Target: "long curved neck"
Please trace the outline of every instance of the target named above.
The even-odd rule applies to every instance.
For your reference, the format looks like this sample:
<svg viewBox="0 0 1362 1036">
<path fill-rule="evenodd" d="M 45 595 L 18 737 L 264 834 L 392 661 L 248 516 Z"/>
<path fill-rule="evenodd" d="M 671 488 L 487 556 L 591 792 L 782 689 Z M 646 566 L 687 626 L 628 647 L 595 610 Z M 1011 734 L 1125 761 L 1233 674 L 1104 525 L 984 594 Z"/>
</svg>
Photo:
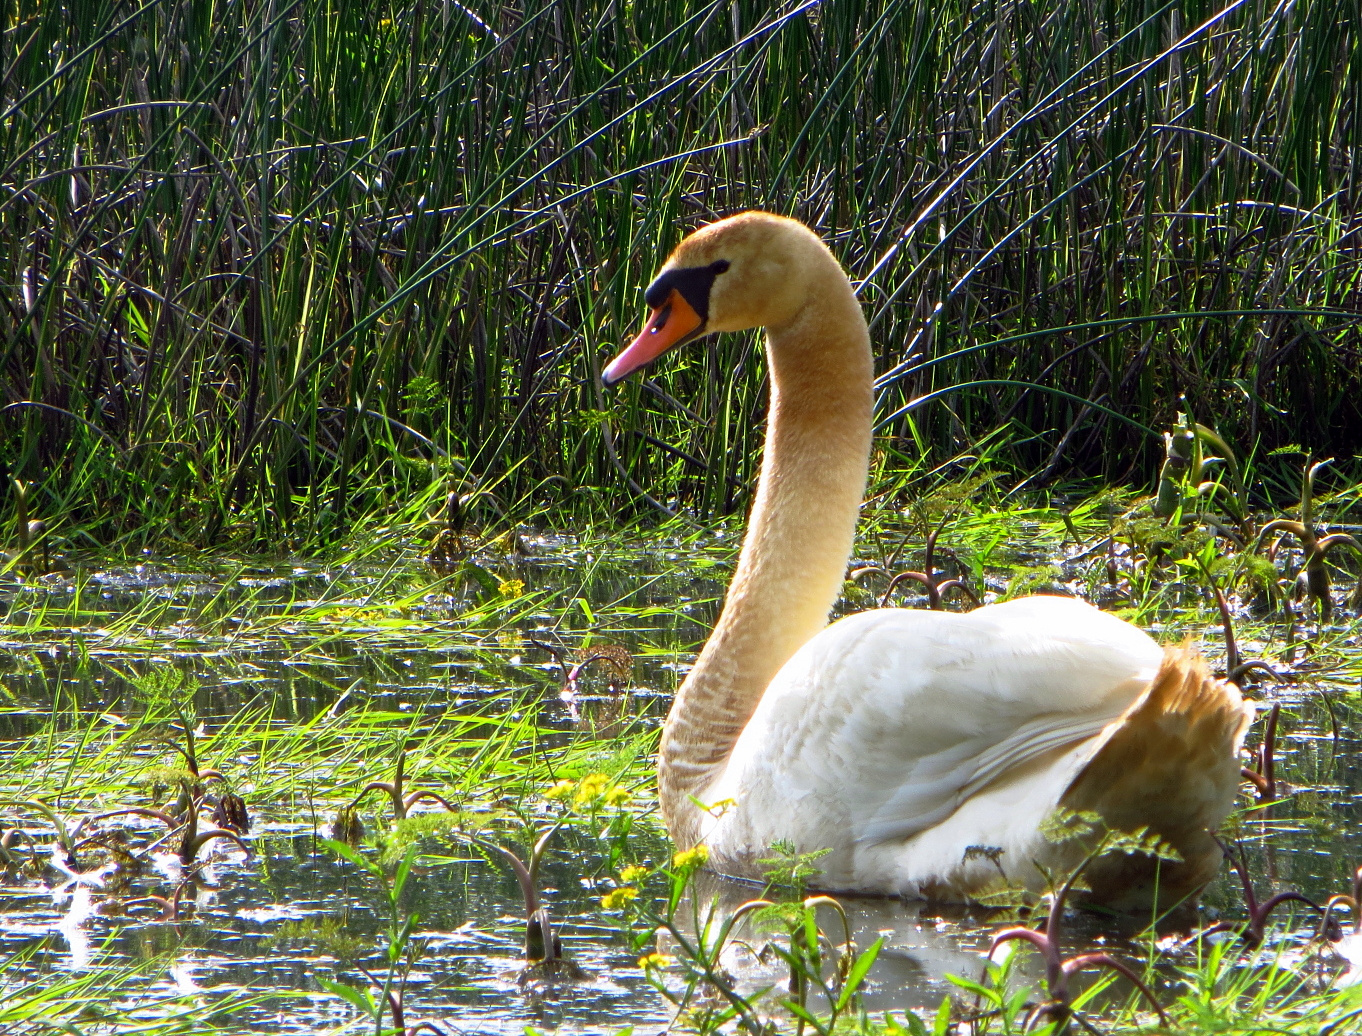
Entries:
<svg viewBox="0 0 1362 1036">
<path fill-rule="evenodd" d="M 774 675 L 804 643 L 825 627 L 843 581 L 866 481 L 871 434 L 872 364 L 866 322 L 845 275 L 831 254 L 820 248 L 819 268 L 810 287 L 809 302 L 789 324 L 767 330 L 771 396 L 762 472 L 738 565 L 713 632 L 681 688 L 664 727 L 659 762 L 660 805 L 674 841 L 687 848 L 698 840 L 701 817 L 689 798 L 700 794 L 722 771 L 735 744 Z"/>
</svg>

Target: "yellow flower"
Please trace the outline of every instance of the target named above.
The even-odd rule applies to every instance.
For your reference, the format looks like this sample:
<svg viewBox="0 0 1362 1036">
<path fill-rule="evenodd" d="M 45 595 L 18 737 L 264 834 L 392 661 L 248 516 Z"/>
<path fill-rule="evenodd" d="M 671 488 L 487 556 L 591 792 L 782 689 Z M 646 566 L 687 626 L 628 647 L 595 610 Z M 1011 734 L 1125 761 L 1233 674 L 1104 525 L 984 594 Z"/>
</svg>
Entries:
<svg viewBox="0 0 1362 1036">
<path fill-rule="evenodd" d="M 623 869 L 620 874 L 620 880 L 626 884 L 634 884 L 646 877 L 650 872 L 649 868 L 642 866 L 632 865 Z"/>
<path fill-rule="evenodd" d="M 609 784 L 610 780 L 607 775 L 598 773 L 589 775 L 582 779 L 574 797 L 574 802 L 580 805 L 590 803 L 601 797 Z"/>
<path fill-rule="evenodd" d="M 614 806 L 621 805 L 628 802 L 632 796 L 629 790 L 619 786 L 615 786 L 607 791 L 604 796 L 604 800 L 607 805 Z"/>
<path fill-rule="evenodd" d="M 544 798 L 554 801 L 562 800 L 572 795 L 576 788 L 574 782 L 566 780 L 562 780 L 557 782 L 543 793 Z"/>
<path fill-rule="evenodd" d="M 498 592 L 502 597 L 509 598 L 519 598 L 524 592 L 525 585 L 523 581 L 519 579 L 512 578 L 500 581 L 498 585 Z"/>
<path fill-rule="evenodd" d="M 644 955 L 638 959 L 638 967 L 645 971 L 656 969 L 661 969 L 669 966 L 674 962 L 674 958 L 664 954 L 654 952 Z"/>
<path fill-rule="evenodd" d="M 709 851 L 706 845 L 698 845 L 690 849 L 678 852 L 673 857 L 673 867 L 677 869 L 697 868 L 705 865 L 709 858 Z"/>
<path fill-rule="evenodd" d="M 639 894 L 637 889 L 627 886 L 612 890 L 600 899 L 602 907 L 607 910 L 617 910 L 636 898 Z"/>
</svg>

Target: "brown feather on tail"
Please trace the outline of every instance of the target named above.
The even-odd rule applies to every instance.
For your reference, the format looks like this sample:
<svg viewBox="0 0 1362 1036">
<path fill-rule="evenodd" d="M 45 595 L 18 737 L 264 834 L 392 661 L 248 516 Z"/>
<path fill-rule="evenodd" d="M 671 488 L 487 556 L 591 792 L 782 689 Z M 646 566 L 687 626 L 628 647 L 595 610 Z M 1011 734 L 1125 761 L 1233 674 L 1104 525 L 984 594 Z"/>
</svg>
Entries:
<svg viewBox="0 0 1362 1036">
<path fill-rule="evenodd" d="M 1071 810 L 1096 811 L 1110 829 L 1129 832 L 1145 826 L 1178 850 L 1183 862 L 1172 863 L 1141 856 L 1110 855 L 1093 863 L 1086 875 L 1094 900 L 1127 909 L 1151 902 L 1156 892 L 1161 908 L 1195 895 L 1219 870 L 1223 853 L 1212 836 L 1234 805 L 1240 782 L 1240 748 L 1255 711 L 1233 684 L 1215 678 L 1191 643 L 1167 648 L 1160 670 L 1143 694 L 1099 736 L 1104 742 L 1064 794 L 1060 805 Z"/>
</svg>

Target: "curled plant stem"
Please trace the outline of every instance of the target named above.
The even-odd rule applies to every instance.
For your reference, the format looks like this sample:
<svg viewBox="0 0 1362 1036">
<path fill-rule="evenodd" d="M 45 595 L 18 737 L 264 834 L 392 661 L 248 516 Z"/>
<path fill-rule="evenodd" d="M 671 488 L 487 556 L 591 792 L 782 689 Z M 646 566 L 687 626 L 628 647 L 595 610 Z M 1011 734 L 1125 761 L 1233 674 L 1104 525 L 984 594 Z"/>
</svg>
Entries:
<svg viewBox="0 0 1362 1036">
<path fill-rule="evenodd" d="M 963 578 L 959 576 L 937 582 L 935 566 L 936 542 L 941 529 L 937 528 L 928 534 L 924 550 L 924 567 L 922 571 L 904 571 L 893 576 L 879 601 L 879 608 L 887 607 L 900 583 L 912 580 L 923 585 L 927 593 L 930 609 L 940 610 L 946 594 L 953 590 L 958 590 L 970 599 L 975 608 L 981 604 L 980 599 L 969 587 Z M 852 578 L 870 572 L 889 573 L 877 565 L 852 572 Z M 953 552 L 942 548 L 942 553 L 949 553 L 959 567 L 959 560 Z"/>
<path fill-rule="evenodd" d="M 30 836 L 20 828 L 9 828 L 0 833 L 0 867 L 7 871 L 17 870 L 23 863 L 15 851 L 16 844 L 21 838 L 28 857 L 28 862 L 31 866 L 34 859 L 34 844 Z"/>
<path fill-rule="evenodd" d="M 1217 584 L 1213 588 L 1219 613 L 1221 617 L 1223 633 L 1226 647 L 1226 665 L 1228 673 L 1233 673 L 1241 669 L 1241 659 L 1233 626 L 1233 621 L 1224 591 Z"/>
<path fill-rule="evenodd" d="M 457 809 L 441 795 L 431 790 L 419 790 L 409 794 L 405 794 L 405 781 L 404 770 L 406 745 L 399 750 L 393 781 L 374 781 L 367 784 L 349 805 L 349 809 L 354 810 L 366 795 L 372 791 L 381 791 L 389 797 L 393 808 L 394 820 L 400 822 L 407 819 L 409 812 L 414 805 L 423 800 L 438 801 L 448 812 L 457 813 Z"/>
<path fill-rule="evenodd" d="M 1241 662 L 1227 671 L 1227 679 L 1242 687 L 1244 679 L 1251 673 L 1256 671 L 1280 681 L 1282 676 L 1265 661 L 1257 659 Z"/>
<path fill-rule="evenodd" d="M 1362 543 L 1350 534 L 1343 533 L 1321 534 L 1315 529 L 1313 499 L 1314 481 L 1321 470 L 1332 462 L 1328 459 L 1312 464 L 1307 456 L 1303 473 L 1299 521 L 1279 519 L 1268 522 L 1260 532 L 1254 551 L 1259 552 L 1268 536 L 1274 533 L 1293 536 L 1300 542 L 1304 557 L 1304 564 L 1297 578 L 1298 587 L 1305 597 L 1318 601 L 1321 623 L 1332 619 L 1333 607 L 1326 558 L 1328 551 L 1337 546 L 1346 546 L 1362 556 Z"/>
<path fill-rule="evenodd" d="M 1265 724 L 1263 742 L 1257 752 L 1256 769 L 1242 768 L 1240 774 L 1257 788 L 1259 805 L 1273 801 L 1279 796 L 1275 776 L 1275 742 L 1281 707 L 1280 703 L 1274 703 Z"/>
<path fill-rule="evenodd" d="M 217 839 L 225 839 L 233 841 L 249 858 L 253 853 L 239 835 L 232 831 L 221 828 L 210 828 L 202 831 L 198 829 L 198 810 L 201 803 L 196 803 L 194 808 L 190 810 L 186 818 L 178 852 L 181 863 L 188 867 L 196 862 L 198 854 L 206 844 Z"/>
<path fill-rule="evenodd" d="M 1246 923 L 1238 934 L 1247 947 L 1256 948 L 1261 944 L 1265 936 L 1265 928 L 1272 911 L 1283 903 L 1292 902 L 1303 903 L 1323 915 L 1326 908 L 1295 891 L 1281 892 L 1260 903 L 1250 880 L 1242 846 L 1238 846 L 1239 851 L 1237 855 L 1217 837 L 1212 834 L 1240 879 L 1243 890 L 1245 906 L 1249 916 Z M 1222 931 L 1235 931 L 1236 927 L 1232 922 L 1221 921 L 1196 934 L 1201 937 Z"/>
<path fill-rule="evenodd" d="M 145 896 L 127 900 L 124 904 L 125 907 L 144 904 L 158 905 L 162 910 L 162 922 L 177 923 L 180 919 L 179 914 L 180 900 L 187 883 L 181 882 L 169 898 L 152 895 Z"/>
<path fill-rule="evenodd" d="M 138 815 L 161 821 L 170 829 L 166 837 L 171 836 L 178 829 L 183 831 L 177 854 L 183 865 L 188 866 L 196 862 L 198 854 L 206 844 L 213 840 L 223 838 L 234 841 L 249 858 L 253 852 L 237 833 L 223 828 L 211 828 L 200 831 L 198 827 L 198 811 L 202 804 L 202 800 L 196 800 L 185 815 L 183 821 L 165 812 L 147 807 L 130 807 L 99 814 L 93 819 L 102 819 L 122 815 Z"/>
<path fill-rule="evenodd" d="M 132 815 L 141 816 L 157 820 L 165 824 L 171 829 L 178 828 L 181 824 L 181 820 L 173 815 L 164 811 L 148 807 L 127 807 L 98 814 L 92 817 L 93 820 L 102 820 L 117 816 Z"/>
<path fill-rule="evenodd" d="M 828 906 L 834 909 L 841 919 L 843 934 L 842 950 L 838 961 L 837 970 L 838 982 L 844 982 L 854 962 L 855 956 L 855 948 L 848 916 L 845 909 L 839 901 L 828 895 L 818 895 L 804 899 L 803 906 L 807 909 L 816 911 L 818 906 Z"/>
<path fill-rule="evenodd" d="M 542 834 L 533 847 L 528 864 L 513 852 L 497 843 L 471 832 L 462 832 L 463 836 L 500 856 L 510 866 L 520 885 L 524 901 L 527 926 L 526 954 L 528 960 L 555 960 L 561 957 L 558 940 L 555 936 L 547 908 L 541 905 L 537 888 L 539 867 L 549 842 L 559 825 L 555 824 Z"/>
<path fill-rule="evenodd" d="M 1334 895 L 1326 901 L 1317 935 L 1320 940 L 1338 938 L 1342 933 L 1335 934 L 1339 927 L 1332 917 L 1333 909 L 1337 906 L 1347 906 L 1352 913 L 1352 930 L 1354 936 L 1362 936 L 1362 866 L 1354 870 L 1351 895 L 1345 894 Z"/>
<path fill-rule="evenodd" d="M 1040 931 L 1023 926 L 1007 928 L 995 934 L 987 956 L 991 960 L 998 947 L 1009 941 L 1020 940 L 1031 943 L 1041 954 L 1045 962 L 1047 990 L 1053 1002 L 1042 1009 L 1061 1023 L 1074 1016 L 1069 984 L 1073 975 L 1087 967 L 1102 967 L 1116 971 L 1132 983 L 1154 1008 L 1164 1026 L 1169 1026 L 1168 1017 L 1152 991 L 1128 966 L 1105 953 L 1083 954 L 1064 960 L 1060 951 L 1060 928 L 1066 899 L 1077 881 L 1103 849 L 1099 844 L 1080 864 L 1053 894 L 1044 930 Z"/>
<path fill-rule="evenodd" d="M 68 863 L 74 863 L 73 857 L 76 847 L 74 839 L 82 823 L 77 824 L 75 829 L 70 829 L 54 810 L 38 800 L 0 799 L 0 807 L 8 806 L 25 808 L 38 813 L 45 817 L 53 826 L 56 843 L 68 857 Z"/>
<path fill-rule="evenodd" d="M 757 899 L 744 902 L 732 912 L 720 934 L 715 951 L 716 960 L 721 956 L 733 931 L 741 920 L 749 914 L 761 909 L 771 907 L 775 905 L 772 901 L 764 899 Z"/>
</svg>

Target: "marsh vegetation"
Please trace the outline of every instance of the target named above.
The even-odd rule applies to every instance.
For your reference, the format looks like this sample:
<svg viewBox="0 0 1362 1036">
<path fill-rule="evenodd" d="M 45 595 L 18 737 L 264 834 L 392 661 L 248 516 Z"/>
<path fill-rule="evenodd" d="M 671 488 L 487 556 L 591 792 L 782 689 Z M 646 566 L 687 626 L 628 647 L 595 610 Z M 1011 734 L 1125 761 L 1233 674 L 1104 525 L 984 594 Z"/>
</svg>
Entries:
<svg viewBox="0 0 1362 1036">
<path fill-rule="evenodd" d="M 1222 600 L 1232 615 L 1250 696 L 1278 710 L 1271 748 L 1257 731 L 1245 767 L 1274 783 L 1247 783 L 1226 838 L 1251 893 L 1228 867 L 1198 916 L 1117 919 L 1056 910 L 1052 933 L 1066 966 L 1046 980 L 1047 958 L 989 946 L 1044 918 L 1049 905 L 1004 886 L 969 909 L 844 899 L 838 909 L 801 889 L 816 885 L 817 861 L 773 846 L 771 888 L 713 885 L 696 854 L 673 854 L 655 816 L 652 752 L 670 693 L 712 620 L 737 541 L 733 524 L 700 531 L 677 523 L 627 544 L 597 532 L 465 527 L 470 553 L 443 576 L 430 567 L 429 543 L 446 525 L 437 511 L 422 534 L 394 529 L 324 561 L 265 564 L 147 556 L 139 564 L 102 569 L 79 564 L 9 582 L 3 592 L 6 875 L 0 923 L 17 1026 L 31 1013 L 78 1023 L 90 988 L 117 991 L 104 1024 L 284 1031 L 429 1022 L 445 1031 L 593 1030 L 680 1020 L 693 1028 L 828 1025 L 983 1034 L 1073 1020 L 1115 1032 L 1153 1024 L 1164 1010 L 1175 1027 L 1314 1032 L 1355 1010 L 1352 876 L 1359 845 L 1358 651 L 1351 586 L 1335 586 L 1332 618 L 1290 589 L 1306 558 L 1287 541 L 1277 551 L 1278 577 L 1265 586 L 1197 561 L 1210 534 L 1194 512 L 1157 520 L 1144 502 L 1109 495 L 1023 506 L 977 476 L 964 503 L 958 479 L 920 475 L 909 507 L 882 505 L 869 515 L 843 608 L 879 607 L 878 574 L 916 570 L 928 540 L 981 598 L 1045 588 L 1103 599 L 1174 640 L 1192 634 L 1224 668 Z M 1089 973 L 1101 956 L 1140 976 L 1148 995 Z M 903 606 L 931 607 L 930 589 L 911 579 L 895 590 Z M 1346 515 L 1356 498 L 1327 493 L 1319 506 Z M 243 801 L 248 829 L 229 825 L 228 795 Z M 1296 895 L 1321 905 L 1336 896 L 1329 925 Z M 1069 817 L 1055 837 L 1069 837 L 1087 822 Z"/>
<path fill-rule="evenodd" d="M 521 517 L 550 510 L 598 521 L 648 509 L 637 489 L 703 516 L 744 510 L 760 433 L 763 371 L 748 335 L 719 340 L 608 405 L 596 386 L 602 355 L 635 328 L 644 283 L 687 227 L 747 206 L 795 214 L 828 239 L 860 288 L 878 355 L 880 431 L 890 446 L 943 460 L 994 432 L 1008 461 L 1045 481 L 1074 472 L 1127 480 L 1154 476 L 1147 438 L 1185 408 L 1245 449 L 1301 444 L 1329 455 L 1360 440 L 1358 160 L 1362 93 L 1357 10 L 1335 2 L 1267 3 L 708 3 L 683 11 L 661 0 L 475 5 L 451 3 L 74 3 L 53 17 L 47 4 L 15 0 L 5 10 L 0 124 L 0 465 L 35 488 L 52 535 L 77 544 L 315 546 L 376 512 L 411 521 L 458 478 Z"/>
</svg>

